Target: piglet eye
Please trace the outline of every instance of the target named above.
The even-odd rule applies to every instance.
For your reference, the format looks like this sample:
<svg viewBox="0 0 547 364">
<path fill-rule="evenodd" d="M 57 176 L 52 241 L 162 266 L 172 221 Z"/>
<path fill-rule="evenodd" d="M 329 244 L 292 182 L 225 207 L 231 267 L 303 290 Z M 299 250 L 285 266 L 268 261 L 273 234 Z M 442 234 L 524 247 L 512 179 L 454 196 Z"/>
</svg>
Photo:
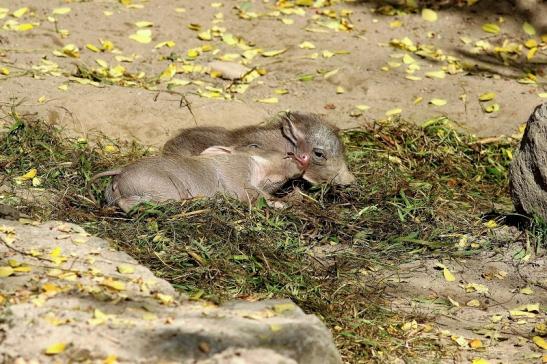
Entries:
<svg viewBox="0 0 547 364">
<path fill-rule="evenodd" d="M 257 144 L 249 144 L 248 147 L 251 148 L 258 149 L 261 147 Z"/>
<path fill-rule="evenodd" d="M 318 149 L 314 149 L 313 152 L 315 157 L 323 159 L 327 160 L 325 159 L 327 159 L 325 154 L 322 150 Z"/>
</svg>

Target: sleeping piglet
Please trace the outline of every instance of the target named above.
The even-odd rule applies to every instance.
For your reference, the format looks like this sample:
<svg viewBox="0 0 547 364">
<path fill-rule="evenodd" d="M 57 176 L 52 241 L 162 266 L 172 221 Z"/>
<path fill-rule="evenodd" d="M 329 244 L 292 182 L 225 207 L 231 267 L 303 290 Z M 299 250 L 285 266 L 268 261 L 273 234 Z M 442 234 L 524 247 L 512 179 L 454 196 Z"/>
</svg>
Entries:
<svg viewBox="0 0 547 364">
<path fill-rule="evenodd" d="M 210 146 L 219 145 L 229 145 L 239 147 L 255 144 L 261 149 L 277 151 L 281 153 L 292 152 L 298 155 L 305 154 L 310 155 L 310 165 L 304 173 L 303 178 L 314 184 L 327 182 L 331 182 L 338 185 L 348 185 L 355 181 L 354 175 L 349 171 L 344 156 L 344 146 L 338 135 L 339 131 L 336 127 L 328 123 L 319 116 L 314 114 L 288 112 L 266 124 L 255 126 L 250 126 L 232 130 L 219 127 L 198 127 L 181 130 L 179 134 L 166 142 L 163 149 L 163 155 L 197 155 Z"/>
<path fill-rule="evenodd" d="M 249 147 L 236 150 L 230 147 L 215 146 L 205 149 L 199 156 L 166 155 L 145 158 L 119 169 L 96 174 L 92 179 L 107 176 L 114 176 L 104 194 L 109 205 L 116 205 L 126 212 L 139 203 L 145 201 L 158 202 L 189 199 L 196 197 L 211 197 L 218 193 L 225 193 L 244 201 L 253 201 L 262 196 L 268 198 L 289 180 L 300 177 L 308 166 L 310 159 L 306 154 L 281 153 Z"/>
</svg>

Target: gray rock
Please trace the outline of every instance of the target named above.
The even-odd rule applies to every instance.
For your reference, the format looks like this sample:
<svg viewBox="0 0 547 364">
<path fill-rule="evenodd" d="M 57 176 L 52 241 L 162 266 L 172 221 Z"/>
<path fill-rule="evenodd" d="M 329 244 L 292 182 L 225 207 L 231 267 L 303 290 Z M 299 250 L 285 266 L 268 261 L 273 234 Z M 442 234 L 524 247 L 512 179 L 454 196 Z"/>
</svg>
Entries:
<svg viewBox="0 0 547 364">
<path fill-rule="evenodd" d="M 251 69 L 238 63 L 223 61 L 213 61 L 208 64 L 211 71 L 219 72 L 222 78 L 232 80 L 240 79 L 251 70 Z"/>
<path fill-rule="evenodd" d="M 513 202 L 517 211 L 521 213 L 529 215 L 536 214 L 547 220 L 547 102 L 537 106 L 528 120 L 522 141 L 519 150 L 516 154 L 511 164 L 510 171 L 510 189 Z"/>
<path fill-rule="evenodd" d="M 114 355 L 120 363 L 196 363 L 209 364 L 220 363 L 245 364 L 342 363 L 330 333 L 318 317 L 307 315 L 289 300 L 252 302 L 234 301 L 220 306 L 204 301 L 190 301 L 178 294 L 168 282 L 158 278 L 126 254 L 112 249 L 106 241 L 89 235 L 79 226 L 66 223 L 52 222 L 40 224 L 29 221 L 20 222 L 0 220 L 0 362 L 31 362 L 35 360 L 40 363 L 67 362 L 102 362 L 107 356 Z M 46 355 L 46 349 L 57 343 L 66 344 L 63 351 L 54 355 Z"/>
</svg>

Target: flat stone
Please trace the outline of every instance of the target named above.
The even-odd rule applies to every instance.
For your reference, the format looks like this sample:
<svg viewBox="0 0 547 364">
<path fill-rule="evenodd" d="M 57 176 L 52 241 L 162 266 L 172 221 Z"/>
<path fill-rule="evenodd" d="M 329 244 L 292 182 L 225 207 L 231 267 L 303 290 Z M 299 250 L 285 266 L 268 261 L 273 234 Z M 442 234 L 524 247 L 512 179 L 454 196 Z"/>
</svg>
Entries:
<svg viewBox="0 0 547 364">
<path fill-rule="evenodd" d="M 79 226 L 62 222 L 33 223 L 29 221 L 21 222 L 0 219 L 0 267 L 18 267 L 10 276 L 0 278 L 0 302 L 5 301 L 0 310 L 0 362 L 27 362 L 35 360 L 41 363 L 90 361 L 99 363 L 113 354 L 120 363 L 241 363 L 245 364 L 342 363 L 329 331 L 316 316 L 306 314 L 289 300 L 272 300 L 256 302 L 234 301 L 219 306 L 206 301 L 189 301 L 167 282 L 154 276 L 152 272 L 125 253 L 112 249 L 107 241 L 89 235 Z M 64 351 L 55 355 L 45 355 L 46 349 L 56 343 L 66 344 Z"/>
</svg>

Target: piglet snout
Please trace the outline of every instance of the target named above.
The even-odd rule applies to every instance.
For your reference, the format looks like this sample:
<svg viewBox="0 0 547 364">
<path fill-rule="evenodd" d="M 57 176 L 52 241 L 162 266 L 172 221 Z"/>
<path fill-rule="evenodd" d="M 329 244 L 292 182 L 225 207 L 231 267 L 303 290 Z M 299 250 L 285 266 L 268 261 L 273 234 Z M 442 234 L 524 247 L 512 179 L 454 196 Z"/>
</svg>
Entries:
<svg viewBox="0 0 547 364">
<path fill-rule="evenodd" d="M 300 169 L 305 170 L 307 169 L 310 163 L 310 157 L 307 153 L 297 154 L 290 152 L 288 152 L 287 155 L 288 157 L 293 159 L 298 165 Z"/>
</svg>

